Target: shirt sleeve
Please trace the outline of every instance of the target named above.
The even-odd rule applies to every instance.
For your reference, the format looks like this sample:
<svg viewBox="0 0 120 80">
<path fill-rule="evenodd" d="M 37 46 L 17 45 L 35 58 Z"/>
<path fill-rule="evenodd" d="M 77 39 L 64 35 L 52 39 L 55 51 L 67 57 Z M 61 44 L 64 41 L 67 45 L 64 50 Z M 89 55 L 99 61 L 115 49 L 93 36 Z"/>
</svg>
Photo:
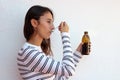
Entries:
<svg viewBox="0 0 120 80">
<path fill-rule="evenodd" d="M 82 57 L 82 55 L 79 51 L 75 51 L 73 54 L 74 61 L 75 67 L 77 66 L 79 62 Z"/>
<path fill-rule="evenodd" d="M 43 52 L 40 52 L 36 50 L 29 48 L 24 51 L 25 54 L 19 56 L 18 59 L 18 64 L 22 70 L 24 67 L 24 69 L 36 72 L 39 72 L 47 74 L 52 74 L 62 76 L 67 76 L 65 77 L 72 76 L 75 72 L 75 66 L 74 61 L 76 60 L 72 57 L 74 57 L 72 50 L 70 41 L 70 37 L 68 33 L 64 32 L 65 33 L 61 33 L 63 46 L 63 57 L 61 63 L 60 61 L 56 61 L 52 58 L 46 56 L 46 54 L 45 56 Z"/>
<path fill-rule="evenodd" d="M 76 68 L 78 64 L 79 63 L 81 58 L 82 58 L 82 54 L 78 51 L 75 51 L 73 54 L 74 64 Z M 59 76 L 61 75 L 56 75 L 55 80 L 65 80 L 69 79 L 70 76 L 61 76 L 63 75 Z"/>
</svg>

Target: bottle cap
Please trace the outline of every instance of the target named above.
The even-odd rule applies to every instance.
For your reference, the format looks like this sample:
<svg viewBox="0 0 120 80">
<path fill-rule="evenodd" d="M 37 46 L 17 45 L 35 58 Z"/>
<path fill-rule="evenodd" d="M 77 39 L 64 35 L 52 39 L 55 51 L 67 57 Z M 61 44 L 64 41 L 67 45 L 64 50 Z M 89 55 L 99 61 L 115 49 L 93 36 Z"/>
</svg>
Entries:
<svg viewBox="0 0 120 80">
<path fill-rule="evenodd" d="M 88 31 L 85 31 L 84 34 L 88 34 Z"/>
</svg>

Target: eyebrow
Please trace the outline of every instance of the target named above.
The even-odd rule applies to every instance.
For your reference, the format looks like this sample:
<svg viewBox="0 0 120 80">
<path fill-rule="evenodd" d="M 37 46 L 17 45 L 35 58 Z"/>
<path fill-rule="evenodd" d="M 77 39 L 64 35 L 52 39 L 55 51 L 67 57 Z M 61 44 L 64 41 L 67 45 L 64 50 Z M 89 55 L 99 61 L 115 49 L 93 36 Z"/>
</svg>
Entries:
<svg viewBox="0 0 120 80">
<path fill-rule="evenodd" d="M 47 18 L 46 20 L 55 21 L 53 19 Z"/>
<path fill-rule="evenodd" d="M 54 19 L 48 18 L 39 18 L 42 19 L 49 20 L 53 22 L 54 22 Z"/>
</svg>

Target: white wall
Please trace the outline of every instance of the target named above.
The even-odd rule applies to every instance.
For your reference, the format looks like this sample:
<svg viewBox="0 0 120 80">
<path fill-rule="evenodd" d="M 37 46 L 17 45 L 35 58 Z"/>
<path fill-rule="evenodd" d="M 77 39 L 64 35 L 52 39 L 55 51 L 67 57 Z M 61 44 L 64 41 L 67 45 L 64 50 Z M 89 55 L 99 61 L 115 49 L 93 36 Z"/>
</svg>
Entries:
<svg viewBox="0 0 120 80">
<path fill-rule="evenodd" d="M 119 37 L 120 32 L 119 27 L 120 29 L 120 0 L 11 0 L 13 1 L 7 0 L 0 0 L 0 80 L 20 80 L 20 78 L 18 74 L 16 62 L 16 58 L 18 50 L 20 49 L 25 40 L 23 36 L 23 34 L 22 29 L 23 31 L 24 18 L 25 14 L 29 7 L 35 4 L 43 5 L 46 6 L 50 7 L 53 11 L 55 15 L 55 26 L 57 27 L 61 21 L 65 21 L 69 24 L 70 28 L 71 42 L 72 42 L 73 50 L 75 50 L 80 41 L 84 31 L 88 30 L 91 40 L 92 44 L 92 48 L 91 55 L 87 56 L 84 56 L 77 68 L 76 73 L 70 80 L 120 80 L 120 57 L 119 59 L 120 53 L 120 35 Z M 59 61 L 62 55 L 62 48 L 60 40 L 60 35 L 58 31 L 56 30 L 51 37 L 52 39 L 52 43 L 55 42 L 52 46 L 55 57 Z"/>
</svg>

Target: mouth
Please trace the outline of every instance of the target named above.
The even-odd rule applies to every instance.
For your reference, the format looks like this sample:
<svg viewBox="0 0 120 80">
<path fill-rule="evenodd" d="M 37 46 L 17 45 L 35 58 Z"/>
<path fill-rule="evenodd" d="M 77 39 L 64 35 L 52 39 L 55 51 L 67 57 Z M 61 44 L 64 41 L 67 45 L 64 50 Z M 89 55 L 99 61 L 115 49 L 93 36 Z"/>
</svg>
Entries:
<svg viewBox="0 0 120 80">
<path fill-rule="evenodd" d="M 54 31 L 55 30 L 51 30 L 50 33 L 53 33 Z"/>
<path fill-rule="evenodd" d="M 51 34 L 53 31 L 48 32 Z"/>
</svg>

